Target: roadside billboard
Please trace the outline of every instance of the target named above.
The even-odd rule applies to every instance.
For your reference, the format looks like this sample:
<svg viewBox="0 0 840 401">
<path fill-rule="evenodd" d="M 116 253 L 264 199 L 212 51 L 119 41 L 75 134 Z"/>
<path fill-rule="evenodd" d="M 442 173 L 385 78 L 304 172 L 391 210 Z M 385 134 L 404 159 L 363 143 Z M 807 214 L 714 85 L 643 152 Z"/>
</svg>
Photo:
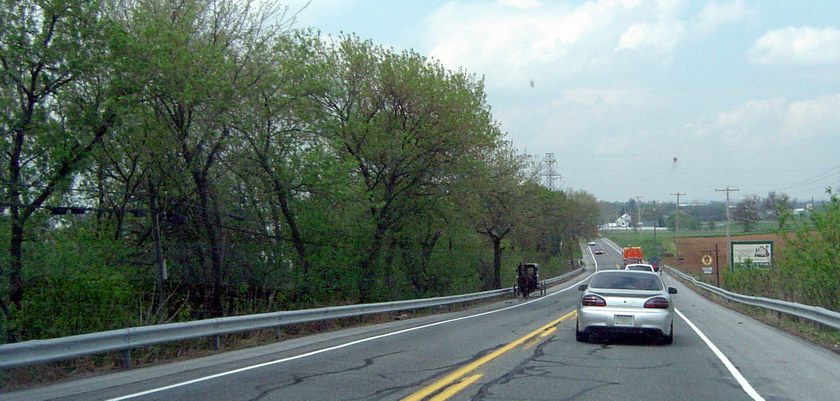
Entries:
<svg viewBox="0 0 840 401">
<path fill-rule="evenodd" d="M 758 267 L 768 267 L 772 265 L 773 245 L 773 241 L 731 241 L 729 253 L 730 257 L 730 264 L 731 268 L 742 266 L 746 264 Z"/>
</svg>

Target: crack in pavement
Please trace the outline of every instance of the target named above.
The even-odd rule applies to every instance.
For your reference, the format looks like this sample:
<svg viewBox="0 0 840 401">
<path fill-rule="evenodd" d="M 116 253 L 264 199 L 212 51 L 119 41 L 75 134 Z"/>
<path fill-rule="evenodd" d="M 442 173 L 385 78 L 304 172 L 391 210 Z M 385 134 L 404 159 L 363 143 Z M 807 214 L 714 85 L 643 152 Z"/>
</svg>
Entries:
<svg viewBox="0 0 840 401">
<path fill-rule="evenodd" d="M 574 399 L 588 392 L 605 386 L 614 385 L 620 385 L 621 383 L 606 381 L 581 379 L 558 376 L 553 376 L 551 370 L 547 369 L 550 366 L 568 366 L 568 364 L 561 362 L 542 359 L 545 355 L 545 347 L 551 343 L 557 341 L 555 336 L 551 336 L 545 341 L 539 344 L 528 358 L 519 363 L 514 369 L 502 376 L 482 385 L 474 395 L 469 399 L 474 400 L 484 400 L 496 397 L 490 388 L 499 385 L 504 385 L 520 379 L 537 377 L 544 378 L 553 378 L 583 382 L 592 383 L 593 385 L 586 388 L 565 399 Z M 530 365 L 535 362 L 547 363 L 551 365 Z M 509 396 L 504 399 L 511 399 Z"/>
<path fill-rule="evenodd" d="M 427 378 L 422 378 L 413 382 L 403 385 L 388 387 L 381 389 L 369 394 L 360 397 L 343 399 L 347 401 L 366 400 L 379 400 L 397 393 L 403 390 L 415 387 L 420 386 L 426 382 Z M 444 370 L 447 372 L 463 364 L 463 362 L 457 362 L 455 363 L 433 368 L 416 370 L 407 370 L 401 371 L 398 373 L 419 373 L 424 372 Z M 385 376 L 380 374 L 380 376 L 387 379 Z"/>
<path fill-rule="evenodd" d="M 331 371 L 302 375 L 293 374 L 291 381 L 285 381 L 278 385 L 272 387 L 258 386 L 256 390 L 262 390 L 261 393 L 254 397 L 249 399 L 249 401 L 257 401 L 263 399 L 272 393 L 282 389 L 295 386 L 309 379 L 321 377 L 335 374 L 352 372 L 361 370 L 373 366 L 376 360 L 382 358 L 404 352 L 404 350 L 401 350 L 374 356 L 369 358 L 365 358 L 363 364 L 359 366 L 354 366 L 347 368 Z"/>
</svg>

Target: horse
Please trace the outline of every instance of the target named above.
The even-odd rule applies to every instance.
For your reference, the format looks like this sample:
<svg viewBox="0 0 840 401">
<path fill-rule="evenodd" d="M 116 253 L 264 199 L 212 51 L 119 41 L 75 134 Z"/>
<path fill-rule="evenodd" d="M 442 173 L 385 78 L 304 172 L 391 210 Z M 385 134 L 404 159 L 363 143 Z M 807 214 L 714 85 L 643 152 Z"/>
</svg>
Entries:
<svg viewBox="0 0 840 401">
<path fill-rule="evenodd" d="M 524 265 L 519 265 L 517 269 L 517 280 L 518 286 L 523 298 L 528 298 L 530 293 L 532 289 L 532 278 L 527 269 Z"/>
</svg>

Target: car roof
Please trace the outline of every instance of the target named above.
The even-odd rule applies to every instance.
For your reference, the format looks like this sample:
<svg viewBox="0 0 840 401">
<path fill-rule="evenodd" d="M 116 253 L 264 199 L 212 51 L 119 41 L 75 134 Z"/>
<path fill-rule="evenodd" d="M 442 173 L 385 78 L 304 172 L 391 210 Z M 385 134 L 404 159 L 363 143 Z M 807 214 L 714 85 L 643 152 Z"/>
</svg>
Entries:
<svg viewBox="0 0 840 401">
<path fill-rule="evenodd" d="M 628 274 L 628 272 L 624 270 L 615 270 L 612 269 L 608 270 L 600 270 L 594 273 L 593 274 L 593 275 L 612 274 Z M 653 274 L 659 277 L 659 275 L 652 272 L 647 272 Z M 641 273 L 645 273 L 643 270 Z"/>
<path fill-rule="evenodd" d="M 654 267 L 650 264 L 638 263 L 633 263 L 625 266 L 626 269 L 626 267 L 635 266 L 644 266 L 652 268 Z"/>
</svg>

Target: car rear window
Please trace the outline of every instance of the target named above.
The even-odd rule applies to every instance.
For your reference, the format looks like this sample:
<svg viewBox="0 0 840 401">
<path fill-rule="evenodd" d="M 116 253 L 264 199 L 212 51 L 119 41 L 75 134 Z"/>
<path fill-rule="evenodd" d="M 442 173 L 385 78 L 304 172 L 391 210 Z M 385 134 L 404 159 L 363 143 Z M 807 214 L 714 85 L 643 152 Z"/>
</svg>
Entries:
<svg viewBox="0 0 840 401">
<path fill-rule="evenodd" d="M 643 275 L 636 273 L 628 273 L 623 274 L 619 273 L 602 274 L 593 276 L 589 286 L 593 288 L 613 289 L 644 290 L 657 291 L 662 289 L 661 279 L 654 275 Z"/>
</svg>

